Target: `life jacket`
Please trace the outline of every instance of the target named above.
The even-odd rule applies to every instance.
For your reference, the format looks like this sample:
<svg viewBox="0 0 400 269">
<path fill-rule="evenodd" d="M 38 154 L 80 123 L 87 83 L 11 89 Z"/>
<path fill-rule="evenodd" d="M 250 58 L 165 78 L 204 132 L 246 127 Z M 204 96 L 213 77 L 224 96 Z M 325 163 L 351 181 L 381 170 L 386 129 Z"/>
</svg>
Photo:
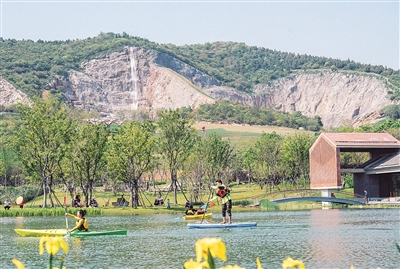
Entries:
<svg viewBox="0 0 400 269">
<path fill-rule="evenodd" d="M 194 211 L 191 209 L 190 209 L 186 211 L 186 215 L 194 215 Z"/>
<path fill-rule="evenodd" d="M 221 198 L 223 198 L 230 192 L 229 189 L 229 188 L 222 186 L 218 187 L 219 189 L 216 194 Z"/>
<path fill-rule="evenodd" d="M 84 222 L 83 223 L 78 229 L 80 231 L 87 231 L 89 227 L 88 222 L 86 218 L 83 218 Z"/>
</svg>

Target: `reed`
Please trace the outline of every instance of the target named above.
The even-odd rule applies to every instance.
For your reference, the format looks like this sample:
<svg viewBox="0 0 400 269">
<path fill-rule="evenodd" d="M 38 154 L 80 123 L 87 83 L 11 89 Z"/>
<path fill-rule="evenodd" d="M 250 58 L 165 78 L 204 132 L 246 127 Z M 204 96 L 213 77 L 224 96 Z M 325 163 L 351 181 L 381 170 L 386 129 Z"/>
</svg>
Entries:
<svg viewBox="0 0 400 269">
<path fill-rule="evenodd" d="M 0 217 L 18 217 L 23 216 L 21 217 L 36 216 L 61 216 L 65 215 L 65 211 L 64 208 L 26 208 L 20 209 L 14 208 L 16 209 L 4 210 L 0 210 Z M 86 212 L 87 210 L 87 215 L 91 216 L 98 215 L 102 215 L 104 214 L 103 209 L 99 208 L 85 208 Z M 79 209 L 80 208 L 68 208 L 67 211 L 68 213 L 76 215 L 76 214 Z"/>
</svg>

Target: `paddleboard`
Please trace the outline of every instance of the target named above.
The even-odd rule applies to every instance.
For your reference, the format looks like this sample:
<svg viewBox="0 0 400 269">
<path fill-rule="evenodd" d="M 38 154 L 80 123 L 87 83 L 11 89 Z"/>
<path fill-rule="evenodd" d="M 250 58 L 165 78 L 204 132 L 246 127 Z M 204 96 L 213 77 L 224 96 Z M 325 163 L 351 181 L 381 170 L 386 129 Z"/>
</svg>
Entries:
<svg viewBox="0 0 400 269">
<path fill-rule="evenodd" d="M 244 222 L 242 223 L 230 223 L 232 224 L 227 223 L 223 224 L 219 223 L 191 223 L 187 224 L 187 228 L 203 229 L 210 228 L 239 228 L 256 227 L 258 223 L 254 222 Z"/>
<path fill-rule="evenodd" d="M 204 218 L 204 219 L 208 219 L 212 217 L 212 213 L 205 213 L 207 214 L 203 214 L 187 215 L 182 217 L 182 219 L 187 220 L 200 220 Z"/>
<path fill-rule="evenodd" d="M 67 235 L 66 229 L 41 229 L 37 230 L 31 229 L 14 229 L 15 232 L 20 235 L 24 237 L 28 237 L 49 236 L 63 236 Z M 125 235 L 127 234 L 127 230 L 115 230 L 113 231 L 89 231 L 87 232 L 75 231 L 71 233 L 70 232 L 70 236 L 75 237 L 86 237 L 90 236 L 111 235 Z"/>
</svg>

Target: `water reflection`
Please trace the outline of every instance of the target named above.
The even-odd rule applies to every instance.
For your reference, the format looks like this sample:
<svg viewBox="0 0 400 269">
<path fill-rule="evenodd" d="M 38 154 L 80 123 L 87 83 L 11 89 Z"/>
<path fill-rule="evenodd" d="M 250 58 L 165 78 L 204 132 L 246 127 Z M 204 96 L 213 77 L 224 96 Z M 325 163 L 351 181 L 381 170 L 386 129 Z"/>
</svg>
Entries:
<svg viewBox="0 0 400 269">
<path fill-rule="evenodd" d="M 336 209 L 329 210 L 312 210 L 310 216 L 310 227 L 308 231 L 309 245 L 308 254 L 313 258 L 315 263 L 323 265 L 324 264 L 332 263 L 332 261 L 336 261 L 335 267 L 339 266 L 341 258 L 346 256 L 346 252 L 349 248 L 346 245 L 340 233 L 340 221 L 343 219 L 340 210 Z"/>
</svg>

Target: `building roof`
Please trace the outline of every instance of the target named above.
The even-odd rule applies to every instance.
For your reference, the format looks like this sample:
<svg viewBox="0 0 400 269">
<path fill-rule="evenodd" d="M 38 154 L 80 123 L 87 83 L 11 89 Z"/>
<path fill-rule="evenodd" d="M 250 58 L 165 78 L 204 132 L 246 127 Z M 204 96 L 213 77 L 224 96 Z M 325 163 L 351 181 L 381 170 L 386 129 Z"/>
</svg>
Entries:
<svg viewBox="0 0 400 269">
<path fill-rule="evenodd" d="M 391 135 L 387 133 L 322 133 L 321 135 L 325 137 L 329 141 L 337 148 L 400 148 L 400 141 L 399 141 Z"/>
<path fill-rule="evenodd" d="M 388 154 L 382 155 L 378 157 L 372 162 L 366 162 L 364 168 L 368 175 L 369 174 L 393 173 L 400 173 L 400 152 L 399 152 L 392 154 Z"/>
</svg>

